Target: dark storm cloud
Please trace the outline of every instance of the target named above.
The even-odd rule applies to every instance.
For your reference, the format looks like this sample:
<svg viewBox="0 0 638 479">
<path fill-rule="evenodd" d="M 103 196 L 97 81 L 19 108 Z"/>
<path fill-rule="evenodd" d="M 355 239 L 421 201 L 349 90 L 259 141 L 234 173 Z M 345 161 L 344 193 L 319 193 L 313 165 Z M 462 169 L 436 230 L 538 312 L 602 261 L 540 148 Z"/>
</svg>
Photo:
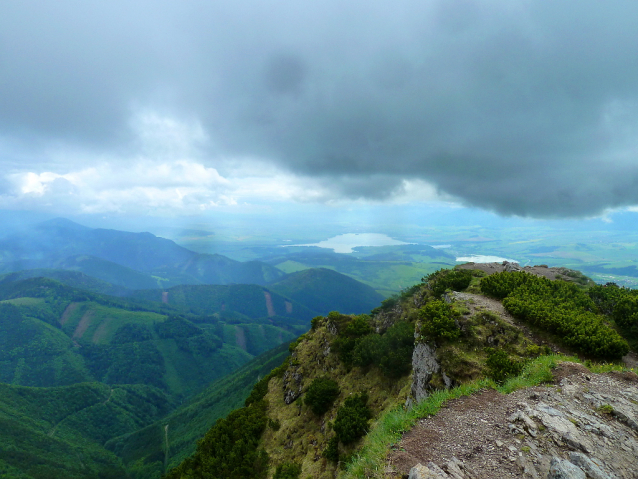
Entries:
<svg viewBox="0 0 638 479">
<path fill-rule="evenodd" d="M 211 154 L 262 156 L 298 174 L 315 176 L 334 186 L 335 196 L 387 198 L 400 191 L 403 179 L 423 179 L 463 202 L 505 214 L 550 217 L 594 215 L 608 208 L 638 204 L 638 34 L 638 3 L 634 1 L 471 0 L 314 2 L 240 0 L 232 2 L 17 2 L 3 5 L 0 17 L 0 135 L 72 142 L 104 149 L 119 149 L 126 139 L 130 118 L 137 107 L 201 121 L 211 141 Z"/>
</svg>

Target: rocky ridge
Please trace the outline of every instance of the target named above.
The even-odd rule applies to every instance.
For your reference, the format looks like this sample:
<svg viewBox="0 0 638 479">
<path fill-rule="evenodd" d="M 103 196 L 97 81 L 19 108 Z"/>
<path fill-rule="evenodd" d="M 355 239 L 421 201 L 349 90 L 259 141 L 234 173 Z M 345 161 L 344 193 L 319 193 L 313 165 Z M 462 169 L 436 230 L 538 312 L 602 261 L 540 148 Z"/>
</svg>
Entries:
<svg viewBox="0 0 638 479">
<path fill-rule="evenodd" d="M 388 460 L 387 477 L 408 477 L 412 479 L 478 479 L 517 478 L 550 479 L 569 478 L 613 479 L 638 478 L 638 376 L 633 373 L 592 374 L 583 366 L 573 363 L 563 363 L 556 371 L 557 384 L 523 389 L 508 395 L 502 395 L 492 390 L 453 401 L 434 417 L 422 420 L 395 448 Z"/>
</svg>

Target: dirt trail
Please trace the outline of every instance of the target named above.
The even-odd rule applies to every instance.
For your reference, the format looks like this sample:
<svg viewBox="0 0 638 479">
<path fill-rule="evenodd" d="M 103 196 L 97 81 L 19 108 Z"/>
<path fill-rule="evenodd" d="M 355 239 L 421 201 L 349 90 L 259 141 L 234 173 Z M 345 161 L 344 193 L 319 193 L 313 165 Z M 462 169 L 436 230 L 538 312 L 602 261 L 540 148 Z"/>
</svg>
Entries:
<svg viewBox="0 0 638 479">
<path fill-rule="evenodd" d="M 526 388 L 505 396 L 493 390 L 451 401 L 434 416 L 420 421 L 394 448 L 389 457 L 386 470 L 386 478 L 405 477 L 417 463 L 440 472 L 435 477 L 460 479 L 547 478 L 550 464 L 558 458 L 575 462 L 585 456 L 599 465 L 610 475 L 601 477 L 638 478 L 638 471 L 635 467 L 638 449 L 638 376 L 632 373 L 592 374 L 580 364 L 564 363 L 554 372 L 558 385 Z M 613 409 L 611 414 L 602 412 L 604 404 Z"/>
</svg>

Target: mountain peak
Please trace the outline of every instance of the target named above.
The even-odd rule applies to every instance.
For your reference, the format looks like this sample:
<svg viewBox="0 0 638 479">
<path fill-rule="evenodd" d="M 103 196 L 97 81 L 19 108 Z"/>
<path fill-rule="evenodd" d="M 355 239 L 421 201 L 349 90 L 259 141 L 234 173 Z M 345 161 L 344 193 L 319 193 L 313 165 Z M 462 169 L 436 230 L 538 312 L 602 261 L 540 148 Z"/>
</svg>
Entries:
<svg viewBox="0 0 638 479">
<path fill-rule="evenodd" d="M 87 231 L 93 228 L 90 228 L 63 217 L 58 217 L 38 223 L 36 227 L 39 229 L 49 229 L 53 228 L 80 231 Z"/>
</svg>

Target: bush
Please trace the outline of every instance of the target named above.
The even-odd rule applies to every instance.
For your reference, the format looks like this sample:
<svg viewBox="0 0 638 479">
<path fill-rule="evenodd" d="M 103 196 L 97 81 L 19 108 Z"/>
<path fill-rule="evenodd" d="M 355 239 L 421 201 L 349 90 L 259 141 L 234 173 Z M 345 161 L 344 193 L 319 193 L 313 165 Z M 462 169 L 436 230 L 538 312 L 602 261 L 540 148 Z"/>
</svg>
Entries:
<svg viewBox="0 0 638 479">
<path fill-rule="evenodd" d="M 472 271 L 465 269 L 441 269 L 427 276 L 422 279 L 435 297 L 440 297 L 448 289 L 456 291 L 461 291 L 465 289 L 470 285 L 472 278 Z"/>
<path fill-rule="evenodd" d="M 560 337 L 561 342 L 581 353 L 604 359 L 619 359 L 630 351 L 627 342 L 612 328 L 604 322 L 603 317 L 594 313 L 599 309 L 591 297 L 574 284 L 561 281 L 553 281 L 522 272 L 501 272 L 482 279 L 481 288 L 485 293 L 495 297 L 503 298 L 503 304 L 507 311 L 516 316 Z"/>
<path fill-rule="evenodd" d="M 347 317 L 348 321 L 347 323 L 343 320 L 344 316 L 340 318 L 341 324 L 341 329 L 337 338 L 332 343 L 332 347 L 339 356 L 340 360 L 349 368 L 353 363 L 353 352 L 361 338 L 371 333 L 372 329 L 368 323 L 369 317 L 366 315 L 361 315 L 353 318 Z"/>
<path fill-rule="evenodd" d="M 324 318 L 321 316 L 315 316 L 311 321 L 311 329 L 314 330 L 322 324 Z"/>
<path fill-rule="evenodd" d="M 260 401 L 249 406 L 233 411 L 225 418 L 219 419 L 199 442 L 195 454 L 188 458 L 168 474 L 166 478 L 173 479 L 184 477 L 248 477 L 260 479 L 266 477 L 269 458 L 266 452 L 258 449 L 259 440 L 267 424 L 266 405 L 264 401 Z"/>
<path fill-rule="evenodd" d="M 306 393 L 304 401 L 316 415 L 320 416 L 330 409 L 330 408 L 340 393 L 338 385 L 334 380 L 326 377 L 318 377 L 313 380 Z"/>
<path fill-rule="evenodd" d="M 509 378 L 518 375 L 521 371 L 523 366 L 521 363 L 512 361 L 509 357 L 506 352 L 500 349 L 487 348 L 488 357 L 486 363 L 488 370 L 488 376 L 498 384 L 502 384 Z"/>
<path fill-rule="evenodd" d="M 328 459 L 334 462 L 338 462 L 339 458 L 339 454 L 338 443 L 339 441 L 337 436 L 335 436 L 330 439 L 326 448 L 323 452 L 322 455 Z"/>
<path fill-rule="evenodd" d="M 442 341 L 449 340 L 456 340 L 460 335 L 460 330 L 456 322 L 456 318 L 460 316 L 458 312 L 453 309 L 449 304 L 439 300 L 435 300 L 425 305 L 418 313 L 423 321 L 421 330 L 424 335 L 429 338 Z"/>
<path fill-rule="evenodd" d="M 370 334 L 360 339 L 352 353 L 352 363 L 357 366 L 365 367 L 371 365 L 377 366 L 385 376 L 392 378 L 398 378 L 410 372 L 414 345 L 414 328 L 412 324 L 407 322 L 399 322 L 387 330 L 383 335 Z"/>
<path fill-rule="evenodd" d="M 298 479 L 301 473 L 301 468 L 298 464 L 292 463 L 285 463 L 277 466 L 273 479 Z"/>
<path fill-rule="evenodd" d="M 382 353 L 379 359 L 378 366 L 384 375 L 391 378 L 398 378 L 406 374 L 411 370 L 414 345 L 414 326 L 406 322 L 399 322 L 388 329 L 382 337 L 381 349 Z"/>
<path fill-rule="evenodd" d="M 368 397 L 365 392 L 346 399 L 343 406 L 339 409 L 333 427 L 334 431 L 336 432 L 338 441 L 345 445 L 352 443 L 367 433 L 369 420 L 372 416 L 367 404 Z"/>
</svg>

